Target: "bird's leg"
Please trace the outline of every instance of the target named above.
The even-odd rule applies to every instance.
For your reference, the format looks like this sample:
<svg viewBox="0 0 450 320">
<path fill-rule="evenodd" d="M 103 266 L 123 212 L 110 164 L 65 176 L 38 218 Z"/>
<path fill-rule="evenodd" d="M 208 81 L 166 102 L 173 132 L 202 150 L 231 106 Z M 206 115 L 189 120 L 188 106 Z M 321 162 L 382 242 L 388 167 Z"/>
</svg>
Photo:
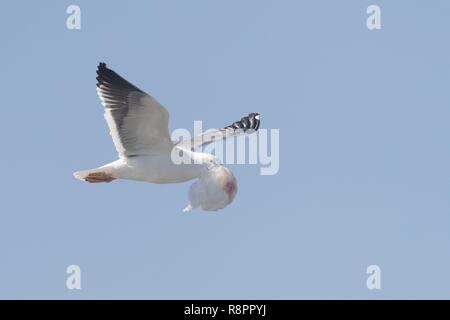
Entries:
<svg viewBox="0 0 450 320">
<path fill-rule="evenodd" d="M 86 181 L 92 183 L 106 182 L 108 183 L 114 180 L 115 178 L 112 177 L 112 175 L 104 172 L 95 172 L 87 175 L 84 179 Z"/>
</svg>

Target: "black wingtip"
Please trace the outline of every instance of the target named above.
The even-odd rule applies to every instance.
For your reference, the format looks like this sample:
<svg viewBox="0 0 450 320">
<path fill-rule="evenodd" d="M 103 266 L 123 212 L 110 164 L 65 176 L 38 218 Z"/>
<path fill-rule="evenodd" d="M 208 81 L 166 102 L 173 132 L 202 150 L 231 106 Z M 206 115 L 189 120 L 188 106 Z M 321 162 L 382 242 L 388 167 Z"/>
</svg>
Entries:
<svg viewBox="0 0 450 320">
<path fill-rule="evenodd" d="M 226 127 L 225 128 L 225 129 L 230 128 L 235 130 L 240 129 L 247 133 L 248 130 L 252 131 L 256 131 L 259 129 L 260 123 L 260 114 L 258 113 L 250 113 L 248 116 L 242 117 L 240 121 L 237 121 L 230 125 Z"/>
<path fill-rule="evenodd" d="M 96 86 L 99 87 L 100 87 L 103 81 L 102 82 L 103 78 L 102 75 L 107 69 L 106 63 L 100 61 L 97 67 L 96 73 L 97 75 L 96 79 L 97 81 Z"/>
<path fill-rule="evenodd" d="M 258 113 L 250 113 L 248 117 L 251 121 L 253 118 L 254 125 L 250 128 L 253 129 L 255 131 L 257 131 L 259 129 L 260 123 L 260 114 Z"/>
<path fill-rule="evenodd" d="M 99 62 L 98 67 L 97 65 L 97 69 L 96 71 L 97 75 L 101 75 L 103 73 L 108 72 L 106 71 L 111 70 L 107 67 L 106 63 L 102 62 Z"/>
<path fill-rule="evenodd" d="M 96 79 L 97 81 L 96 86 L 99 88 L 104 87 L 110 90 L 132 90 L 142 92 L 144 92 L 123 78 L 113 70 L 108 67 L 106 63 L 102 62 L 99 62 L 96 72 L 97 76 Z"/>
</svg>

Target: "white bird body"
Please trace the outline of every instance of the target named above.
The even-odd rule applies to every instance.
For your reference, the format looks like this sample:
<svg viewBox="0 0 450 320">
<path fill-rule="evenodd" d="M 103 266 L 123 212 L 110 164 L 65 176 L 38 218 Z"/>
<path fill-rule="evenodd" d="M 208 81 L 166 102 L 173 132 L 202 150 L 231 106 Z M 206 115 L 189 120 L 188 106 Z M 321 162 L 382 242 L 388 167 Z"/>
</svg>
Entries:
<svg viewBox="0 0 450 320">
<path fill-rule="evenodd" d="M 183 141 L 176 144 L 170 141 L 168 130 L 168 122 L 169 114 L 159 102 L 121 77 L 109 68 L 104 63 L 100 63 L 97 72 L 97 91 L 105 109 L 105 118 L 108 124 L 112 138 L 119 156 L 119 159 L 98 168 L 74 172 L 74 176 L 78 179 L 93 183 L 98 182 L 110 182 L 116 179 L 123 179 L 141 181 L 159 184 L 177 183 L 199 178 L 189 189 L 189 198 L 190 202 L 184 211 L 189 211 L 197 206 L 209 211 L 215 211 L 223 208 L 232 202 L 237 192 L 237 182 L 231 171 L 219 164 L 216 158 L 209 154 L 193 151 L 198 147 L 216 140 L 231 137 L 238 134 L 256 131 L 259 127 L 259 114 L 252 113 L 231 125 L 219 130 L 198 136 L 188 141 Z M 172 158 L 172 151 L 181 151 L 187 155 L 191 162 L 175 163 Z"/>
<path fill-rule="evenodd" d="M 129 158 L 118 159 L 101 167 L 76 173 L 76 177 L 81 179 L 87 174 L 95 172 L 104 172 L 111 175 L 112 178 L 117 179 L 124 179 L 149 182 L 159 184 L 177 183 L 186 181 L 197 178 L 204 169 L 204 165 L 200 164 L 182 164 L 176 165 L 171 160 L 170 155 L 156 155 L 154 156 L 137 156 Z"/>
</svg>

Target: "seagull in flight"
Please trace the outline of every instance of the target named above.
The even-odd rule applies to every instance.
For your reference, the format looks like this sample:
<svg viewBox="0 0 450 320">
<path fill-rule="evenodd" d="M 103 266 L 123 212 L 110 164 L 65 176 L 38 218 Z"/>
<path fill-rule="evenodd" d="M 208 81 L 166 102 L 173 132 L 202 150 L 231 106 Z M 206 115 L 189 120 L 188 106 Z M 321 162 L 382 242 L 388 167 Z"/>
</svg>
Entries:
<svg viewBox="0 0 450 320">
<path fill-rule="evenodd" d="M 220 139 L 224 139 L 243 134 L 250 134 L 258 130 L 260 123 L 260 115 L 256 113 L 251 113 L 230 125 L 180 142 L 171 142 L 168 126 L 169 115 L 166 109 L 154 98 L 126 80 L 110 68 L 104 63 L 99 63 L 97 70 L 97 92 L 104 109 L 104 116 L 107 122 L 119 159 L 97 168 L 74 172 L 75 178 L 92 183 L 110 182 L 117 179 L 123 179 L 141 181 L 159 184 L 177 183 L 197 179 L 189 189 L 189 203 L 183 211 L 187 212 L 198 207 L 206 211 L 216 211 L 224 208 L 232 202 L 237 192 L 237 180 L 228 168 L 222 165 L 213 155 L 195 151 L 201 147 Z M 174 161 L 174 155 L 185 161 Z"/>
</svg>

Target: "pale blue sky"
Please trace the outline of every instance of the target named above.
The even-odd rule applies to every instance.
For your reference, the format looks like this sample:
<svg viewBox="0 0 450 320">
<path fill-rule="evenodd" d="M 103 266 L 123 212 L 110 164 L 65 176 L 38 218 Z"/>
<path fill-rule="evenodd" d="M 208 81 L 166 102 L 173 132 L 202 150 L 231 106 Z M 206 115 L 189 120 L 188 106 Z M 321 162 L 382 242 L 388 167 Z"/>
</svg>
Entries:
<svg viewBox="0 0 450 320">
<path fill-rule="evenodd" d="M 450 213 L 449 182 L 450 55 L 448 15 L 450 11 L 449 1 L 229 1 L 129 1 L 127 5 L 103 1 L 14 1 L 0 1 L 0 84 L 2 94 L 0 131 L 2 138 L 0 224 L 0 298 L 288 298 L 450 298 Z M 231 206 L 214 215 L 198 211 L 182 214 L 190 184 L 158 185 L 124 181 L 93 185 L 74 180 L 71 172 L 113 161 L 116 156 L 95 90 L 95 68 L 99 61 L 107 62 L 136 85 L 155 96 L 171 113 L 170 128 L 192 127 L 192 120 L 203 120 L 206 127 L 221 126 L 252 111 L 262 113 L 262 128 L 280 128 L 280 172 L 274 176 L 260 176 L 258 166 L 230 166 L 240 182 L 237 198 Z M 66 30 L 66 7 L 71 4 L 81 5 L 83 26 L 79 32 Z M 366 287 L 366 266 L 377 263 L 382 269 L 382 291 L 369 291 Z M 82 268 L 82 291 L 66 290 L 66 266 L 76 264 Z M 382 30 L 370 31 L 366 28 L 366 6 L 375 3 L 382 9 Z"/>
</svg>

